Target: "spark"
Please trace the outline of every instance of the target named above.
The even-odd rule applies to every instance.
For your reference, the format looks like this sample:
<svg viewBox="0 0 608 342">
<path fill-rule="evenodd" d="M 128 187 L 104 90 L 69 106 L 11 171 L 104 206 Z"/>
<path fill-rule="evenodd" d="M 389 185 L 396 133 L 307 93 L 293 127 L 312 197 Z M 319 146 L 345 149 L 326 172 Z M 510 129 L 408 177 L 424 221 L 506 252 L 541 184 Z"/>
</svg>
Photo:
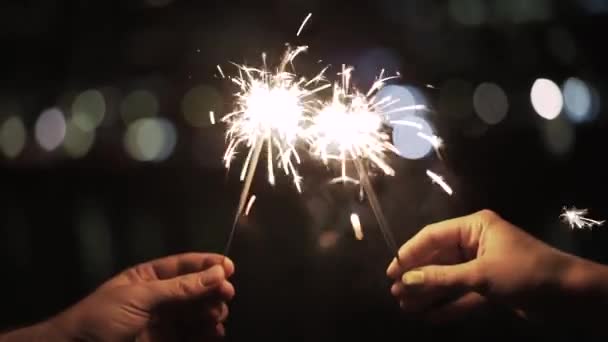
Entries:
<svg viewBox="0 0 608 342">
<path fill-rule="evenodd" d="M 227 133 L 229 141 L 224 157 L 225 165 L 228 169 L 237 153 L 237 149 L 243 145 L 247 147 L 248 151 L 241 174 L 241 181 L 246 178 L 249 164 L 256 164 L 261 150 L 256 153 L 256 147 L 260 145 L 266 145 L 268 180 L 270 184 L 275 185 L 275 167 L 281 168 L 287 176 L 292 176 L 297 189 L 301 191 L 300 184 L 301 178 L 297 172 L 295 164 L 299 164 L 300 159 L 295 146 L 300 138 L 301 128 L 307 118 L 306 114 L 307 108 L 312 102 L 311 95 L 330 86 L 329 84 L 319 85 L 323 78 L 323 71 L 314 78 L 310 80 L 299 78 L 294 74 L 286 71 L 286 67 L 302 52 L 306 51 L 307 47 L 303 46 L 287 52 L 276 72 L 270 72 L 266 66 L 266 59 L 263 54 L 264 66 L 263 70 L 246 66 L 236 65 L 239 69 L 239 77 L 230 78 L 238 86 L 239 90 L 236 95 L 237 101 L 237 109 L 224 117 L 222 121 L 228 123 L 229 127 Z M 278 161 L 275 166 L 275 157 Z"/>
<path fill-rule="evenodd" d="M 215 120 L 215 115 L 214 111 L 210 111 L 209 114 L 210 121 L 212 125 L 215 125 L 216 121 Z"/>
<path fill-rule="evenodd" d="M 591 228 L 594 226 L 601 226 L 605 221 L 601 221 L 595 220 L 585 217 L 588 213 L 588 209 L 578 209 L 574 207 L 572 208 L 568 208 L 564 207 L 561 215 L 560 216 L 563 222 L 569 224 L 572 229 L 579 228 L 577 229 Z"/>
<path fill-rule="evenodd" d="M 385 160 L 388 152 L 397 153 L 396 149 L 391 142 L 390 135 L 384 130 L 385 124 L 383 108 L 392 103 L 385 99 L 377 101 L 373 93 L 381 87 L 388 78 L 379 78 L 372 86 L 366 95 L 351 88 L 350 79 L 353 68 L 342 65 L 341 81 L 334 84 L 332 98 L 329 102 L 321 104 L 316 113 L 311 119 L 311 123 L 305 134 L 311 146 L 311 153 L 319 158 L 327 165 L 331 160 L 340 162 L 341 168 L 341 175 L 338 179 L 346 180 L 354 178 L 346 175 L 346 165 L 349 161 L 360 160 L 368 160 L 376 167 L 382 170 L 384 174 L 392 176 L 396 173 Z"/>
<path fill-rule="evenodd" d="M 351 224 L 357 240 L 362 240 L 363 238 L 363 233 L 362 228 L 358 214 L 354 213 L 352 213 L 350 217 Z"/>
<path fill-rule="evenodd" d="M 345 183 L 354 179 L 360 184 L 361 193 L 365 194 L 377 220 L 380 229 L 390 250 L 397 255 L 397 245 L 390 229 L 370 180 L 369 175 L 370 167 L 380 169 L 385 175 L 394 176 L 396 171 L 386 161 L 389 152 L 398 153 L 386 129 L 386 118 L 388 114 L 398 111 L 412 110 L 411 106 L 386 111 L 387 107 L 396 104 L 390 97 L 378 99 L 375 93 L 383 86 L 386 81 L 395 77 L 383 77 L 383 70 L 367 92 L 363 93 L 351 86 L 351 76 L 353 68 L 342 65 L 341 80 L 334 83 L 331 101 L 320 103 L 305 133 L 312 154 L 320 159 L 327 165 L 333 161 L 340 165 L 341 175 L 332 182 L 341 181 Z M 347 175 L 346 166 L 348 162 L 353 162 L 356 172 L 356 177 Z"/>
<path fill-rule="evenodd" d="M 215 66 L 217 67 L 217 69 L 222 77 L 222 78 L 226 78 L 222 69 L 220 65 Z"/>
<path fill-rule="evenodd" d="M 238 220 L 245 207 L 246 202 L 262 151 L 265 149 L 267 164 L 267 178 L 270 185 L 275 185 L 275 169 L 282 169 L 286 175 L 291 177 L 298 191 L 301 192 L 301 178 L 295 166 L 300 163 L 300 158 L 296 149 L 296 145 L 300 139 L 303 124 L 307 119 L 308 108 L 313 102 L 312 95 L 331 86 L 324 82 L 324 69 L 317 75 L 309 80 L 303 77 L 299 77 L 287 70 L 288 65 L 292 67 L 296 57 L 307 50 L 307 46 L 301 46 L 294 49 L 288 47 L 278 66 L 272 69 L 268 67 L 265 53 L 262 54 L 263 66 L 259 68 L 231 63 L 238 68 L 238 76 L 228 78 L 236 85 L 238 90 L 235 94 L 235 110 L 222 118 L 222 122 L 227 124 L 226 136 L 228 143 L 223 159 L 228 170 L 242 146 L 247 150 L 239 179 L 244 182 L 225 253 L 229 250 L 235 233 Z"/>
<path fill-rule="evenodd" d="M 452 188 L 448 185 L 442 177 L 435 173 L 427 169 L 426 173 L 431 179 L 433 182 L 441 186 L 442 188 L 447 194 L 451 196 L 453 192 Z"/>
<path fill-rule="evenodd" d="M 250 211 L 251 210 L 254 203 L 255 203 L 256 197 L 255 195 L 252 195 L 249 200 L 247 204 L 245 212 L 245 216 L 248 216 Z"/>
<path fill-rule="evenodd" d="M 301 33 L 304 27 L 311 17 L 312 15 L 312 13 L 309 13 L 302 23 L 297 32 L 296 36 L 299 36 Z"/>
</svg>

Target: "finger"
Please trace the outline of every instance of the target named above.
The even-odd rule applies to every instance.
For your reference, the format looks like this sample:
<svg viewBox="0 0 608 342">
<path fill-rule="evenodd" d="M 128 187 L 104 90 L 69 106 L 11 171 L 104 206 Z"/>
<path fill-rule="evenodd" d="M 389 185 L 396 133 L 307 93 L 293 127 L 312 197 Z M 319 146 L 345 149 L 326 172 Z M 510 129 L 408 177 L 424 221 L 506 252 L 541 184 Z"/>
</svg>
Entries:
<svg viewBox="0 0 608 342">
<path fill-rule="evenodd" d="M 424 265 L 422 262 L 429 259 L 429 255 L 439 250 L 459 248 L 464 250 L 470 254 L 476 254 L 471 252 L 477 250 L 480 235 L 482 230 L 493 220 L 499 216 L 489 211 L 485 210 L 473 214 L 436 223 L 427 226 L 401 247 L 398 252 L 399 262 L 395 259 L 392 261 L 387 270 L 387 275 L 396 280 L 402 272 Z"/>
<path fill-rule="evenodd" d="M 228 317 L 229 313 L 229 309 L 227 304 L 223 302 L 217 302 L 212 305 L 208 306 L 203 314 L 203 319 L 209 320 L 215 322 L 224 322 Z"/>
<path fill-rule="evenodd" d="M 203 271 L 215 265 L 221 264 L 224 268 L 227 277 L 231 276 L 234 272 L 234 265 L 230 259 L 219 254 L 209 253 L 184 253 L 154 260 L 139 266 L 140 267 L 149 267 L 156 275 L 158 279 L 167 279 L 186 274 Z"/>
<path fill-rule="evenodd" d="M 225 332 L 225 328 L 223 323 L 218 323 L 215 328 L 216 337 L 217 336 L 222 338 L 225 337 L 226 333 Z"/>
<path fill-rule="evenodd" d="M 215 290 L 220 286 L 225 279 L 225 272 L 222 266 L 217 265 L 205 271 L 197 273 L 193 273 L 169 279 L 150 282 L 145 285 L 147 290 L 146 299 L 148 300 L 147 304 L 152 306 L 167 302 L 189 300 L 198 298 Z"/>
<path fill-rule="evenodd" d="M 225 280 L 219 286 L 217 291 L 219 299 L 227 301 L 230 301 L 235 295 L 235 291 L 234 287 L 230 282 Z"/>
<path fill-rule="evenodd" d="M 444 305 L 428 313 L 425 318 L 434 323 L 440 323 L 461 318 L 464 315 L 479 309 L 484 306 L 487 302 L 486 298 L 474 292 L 471 292 L 466 294 L 454 301 Z"/>
<path fill-rule="evenodd" d="M 454 292 L 462 291 L 466 292 L 473 291 L 477 291 L 483 288 L 485 283 L 485 276 L 478 260 L 473 260 L 468 262 L 454 265 L 432 265 L 423 267 L 407 272 L 402 275 L 401 281 L 405 289 L 412 288 L 425 288 L 429 290 L 439 289 Z"/>
</svg>

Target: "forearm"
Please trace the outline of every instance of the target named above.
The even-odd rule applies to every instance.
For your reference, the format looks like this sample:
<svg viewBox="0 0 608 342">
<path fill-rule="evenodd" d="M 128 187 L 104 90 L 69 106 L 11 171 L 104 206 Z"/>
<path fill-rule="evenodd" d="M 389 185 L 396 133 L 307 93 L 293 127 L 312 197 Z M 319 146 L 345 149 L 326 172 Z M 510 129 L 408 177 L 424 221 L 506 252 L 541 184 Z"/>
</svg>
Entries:
<svg viewBox="0 0 608 342">
<path fill-rule="evenodd" d="M 547 299 L 552 298 L 549 302 L 545 302 L 545 323 L 552 322 L 552 326 L 565 328 L 577 334 L 608 335 L 608 331 L 605 328 L 605 317 L 608 312 L 608 266 L 573 256 L 569 256 L 570 260 L 561 275 L 557 291 L 548 291 L 550 295 Z"/>
<path fill-rule="evenodd" d="M 65 342 L 69 341 L 51 321 L 46 321 L 31 326 L 20 328 L 5 332 L 0 333 L 0 342 L 20 342 L 24 341 L 39 342 L 51 342 L 49 341 Z"/>
<path fill-rule="evenodd" d="M 42 322 L 29 326 L 2 332 L 0 332 L 0 342 L 20 342 L 24 341 L 33 342 L 83 342 L 90 340 L 78 334 L 79 329 L 78 325 L 78 321 L 74 315 L 72 315 L 70 309 L 54 317 L 48 319 Z"/>
</svg>

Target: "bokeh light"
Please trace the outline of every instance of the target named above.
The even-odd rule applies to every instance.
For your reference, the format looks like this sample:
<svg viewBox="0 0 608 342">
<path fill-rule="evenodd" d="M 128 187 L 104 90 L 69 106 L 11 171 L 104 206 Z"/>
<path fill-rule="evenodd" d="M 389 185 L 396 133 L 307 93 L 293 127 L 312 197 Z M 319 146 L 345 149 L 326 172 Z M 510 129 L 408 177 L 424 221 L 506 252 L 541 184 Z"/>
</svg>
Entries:
<svg viewBox="0 0 608 342">
<path fill-rule="evenodd" d="M 502 88 L 496 84 L 492 83 L 481 83 L 475 90 L 473 98 L 473 102 L 475 110 L 478 115 L 486 124 L 493 125 L 497 124 L 503 120 L 506 117 L 509 107 L 508 99 L 506 94 Z"/>
<path fill-rule="evenodd" d="M 125 135 L 124 143 L 126 151 L 136 160 L 148 162 L 155 161 L 162 161 L 168 158 L 172 153 L 175 147 L 177 140 L 177 135 L 176 130 L 173 124 L 167 120 L 162 118 L 142 118 L 130 124 Z"/>
<path fill-rule="evenodd" d="M 126 96 L 122 101 L 120 109 L 123 120 L 127 124 L 142 118 L 158 116 L 159 110 L 159 104 L 158 100 L 154 94 L 147 90 L 135 90 Z"/>
<path fill-rule="evenodd" d="M 427 112 L 423 110 L 415 109 L 417 110 L 398 111 L 399 108 L 408 107 L 418 105 L 423 105 L 428 106 L 428 103 L 423 93 L 419 89 L 410 86 L 396 85 L 386 85 L 377 92 L 376 98 L 380 99 L 389 98 L 395 102 L 387 106 L 383 106 L 383 110 L 389 114 L 387 120 L 393 121 L 398 120 L 407 115 L 415 114 L 419 115 Z"/>
<path fill-rule="evenodd" d="M 432 144 L 428 141 L 422 138 L 417 134 L 420 132 L 430 135 L 434 134 L 433 129 L 427 121 L 421 117 L 413 115 L 403 116 L 402 119 L 417 123 L 422 126 L 422 131 L 412 127 L 401 125 L 395 125 L 393 132 L 393 144 L 397 149 L 401 157 L 414 160 L 423 158 L 431 152 L 433 148 Z"/>
<path fill-rule="evenodd" d="M 552 120 L 558 117 L 563 108 L 563 97 L 560 88 L 551 80 L 543 78 L 539 78 L 534 83 L 532 87 L 530 96 L 533 108 L 540 116 L 548 120 Z"/>
<path fill-rule="evenodd" d="M 592 88 L 587 83 L 580 79 L 572 77 L 566 80 L 563 86 L 564 105 L 565 113 L 572 122 L 577 123 L 583 123 L 592 120 L 597 112 L 593 109 L 594 98 Z"/>
<path fill-rule="evenodd" d="M 75 122 L 75 117 L 67 123 L 65 138 L 63 142 L 63 147 L 66 152 L 70 157 L 75 158 L 80 158 L 86 155 L 90 150 L 93 145 L 95 138 L 95 131 L 90 131 L 82 129 L 80 125 Z"/>
<path fill-rule="evenodd" d="M 21 118 L 17 116 L 13 116 L 6 119 L 0 128 L 0 147 L 3 153 L 7 158 L 12 159 L 18 157 L 23 150 L 25 146 L 27 138 L 27 132 L 24 124 Z"/>
<path fill-rule="evenodd" d="M 77 96 L 72 106 L 72 119 L 74 124 L 78 126 L 82 130 L 87 131 L 91 131 L 97 128 L 103 121 L 106 111 L 106 103 L 103 94 L 97 90 L 87 90 Z"/>
<path fill-rule="evenodd" d="M 64 139 L 66 131 L 66 124 L 64 115 L 58 108 L 52 108 L 51 109 L 45 110 L 39 117 L 35 125 L 35 137 L 39 145 L 44 149 L 50 152 L 60 146 Z"/>
<path fill-rule="evenodd" d="M 547 149 L 554 155 L 558 157 L 563 157 L 572 151 L 575 141 L 575 131 L 572 125 L 566 120 L 561 118 L 549 121 L 544 124 L 544 139 Z"/>
<path fill-rule="evenodd" d="M 199 85 L 189 90 L 185 95 L 181 103 L 182 113 L 186 121 L 191 125 L 195 127 L 204 127 L 212 124 L 209 113 L 211 111 L 218 113 L 222 112 L 222 98 L 218 91 L 211 87 L 206 85 Z"/>
</svg>

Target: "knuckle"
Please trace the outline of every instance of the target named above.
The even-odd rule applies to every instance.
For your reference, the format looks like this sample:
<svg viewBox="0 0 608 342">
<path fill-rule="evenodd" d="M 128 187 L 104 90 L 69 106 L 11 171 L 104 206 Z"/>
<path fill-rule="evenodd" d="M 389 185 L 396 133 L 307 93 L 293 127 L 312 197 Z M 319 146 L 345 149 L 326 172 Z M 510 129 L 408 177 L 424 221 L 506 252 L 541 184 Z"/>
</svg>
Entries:
<svg viewBox="0 0 608 342">
<path fill-rule="evenodd" d="M 191 281 L 189 281 L 189 278 L 186 278 L 176 282 L 175 289 L 176 293 L 178 297 L 189 297 L 194 294 L 194 286 L 193 286 Z"/>
<path fill-rule="evenodd" d="M 478 214 L 479 218 L 483 221 L 486 222 L 490 222 L 496 219 L 498 216 L 495 212 L 489 209 L 484 209 L 478 212 Z"/>
</svg>

